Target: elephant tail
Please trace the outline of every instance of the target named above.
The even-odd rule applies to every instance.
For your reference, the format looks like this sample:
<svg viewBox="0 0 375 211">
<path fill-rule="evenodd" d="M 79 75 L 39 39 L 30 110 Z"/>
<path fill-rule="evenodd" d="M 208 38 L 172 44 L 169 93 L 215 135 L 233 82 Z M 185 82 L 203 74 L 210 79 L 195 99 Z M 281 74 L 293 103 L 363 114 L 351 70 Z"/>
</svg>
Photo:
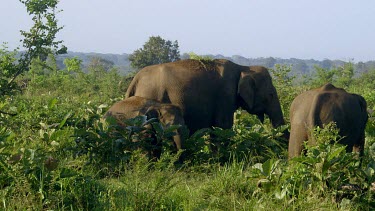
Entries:
<svg viewBox="0 0 375 211">
<path fill-rule="evenodd" d="M 135 96 L 135 93 L 137 85 L 138 80 L 135 77 L 131 82 L 126 92 L 125 97 L 125 98 L 129 98 L 130 97 Z"/>
<path fill-rule="evenodd" d="M 359 95 L 355 95 L 358 97 L 361 110 L 362 115 L 363 114 L 365 124 L 368 120 L 367 104 L 367 103 L 365 99 L 361 96 Z"/>
<path fill-rule="evenodd" d="M 323 127 L 323 125 L 322 121 L 320 117 L 321 110 L 325 100 L 324 99 L 324 94 L 317 94 L 314 98 L 310 106 L 310 112 L 308 116 L 307 126 L 310 131 L 309 135 L 311 138 L 312 142 L 315 142 L 313 135 L 313 131 L 316 126 Z"/>
</svg>

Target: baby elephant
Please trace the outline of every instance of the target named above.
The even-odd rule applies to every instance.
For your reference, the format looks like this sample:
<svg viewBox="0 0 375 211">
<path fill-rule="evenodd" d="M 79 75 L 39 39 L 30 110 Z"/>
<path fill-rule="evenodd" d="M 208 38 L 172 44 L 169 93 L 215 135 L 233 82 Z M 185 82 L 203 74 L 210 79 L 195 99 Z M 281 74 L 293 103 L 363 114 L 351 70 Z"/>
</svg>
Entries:
<svg viewBox="0 0 375 211">
<path fill-rule="evenodd" d="M 153 118 L 157 118 L 162 123 L 166 125 L 185 125 L 181 110 L 180 108 L 174 105 L 170 104 L 163 104 L 157 101 L 143 98 L 137 96 L 133 96 L 118 102 L 113 105 L 107 112 L 104 116 L 105 118 L 111 116 L 117 119 L 119 124 L 121 124 L 121 120 L 133 118 L 140 115 L 144 115 L 148 117 L 148 119 Z M 183 148 L 183 141 L 179 132 L 175 130 L 176 134 L 173 138 L 178 151 Z"/>
<path fill-rule="evenodd" d="M 300 155 L 303 147 L 303 142 L 309 140 L 309 144 L 316 144 L 310 134 L 315 126 L 323 127 L 323 125 L 334 121 L 339 130 L 339 134 L 342 138 L 339 143 L 347 146 L 347 152 L 353 151 L 358 152 L 362 155 L 365 141 L 365 127 L 368 118 L 365 99 L 361 96 L 356 94 L 351 94 L 340 88 L 337 88 L 331 84 L 327 84 L 322 87 L 305 92 L 296 97 L 292 103 L 290 110 L 290 116 L 291 128 L 288 153 L 289 153 L 289 159 Z"/>
</svg>

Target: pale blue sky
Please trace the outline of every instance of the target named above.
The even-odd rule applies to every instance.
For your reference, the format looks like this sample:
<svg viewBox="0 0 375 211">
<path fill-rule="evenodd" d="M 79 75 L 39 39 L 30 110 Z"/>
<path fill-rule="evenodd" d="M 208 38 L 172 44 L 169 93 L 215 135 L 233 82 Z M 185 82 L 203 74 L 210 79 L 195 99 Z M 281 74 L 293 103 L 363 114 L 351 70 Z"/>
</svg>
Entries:
<svg viewBox="0 0 375 211">
<path fill-rule="evenodd" d="M 66 27 L 58 34 L 70 51 L 109 53 L 131 53 L 145 43 L 149 37 L 159 35 L 165 39 L 172 40 L 178 40 L 181 53 L 193 51 L 198 54 L 221 54 L 226 56 L 239 55 L 252 58 L 263 57 L 295 58 L 308 59 L 336 59 L 360 61 L 375 60 L 375 0 L 220 0 L 61 0 L 57 8 L 64 10 L 58 16 L 59 23 Z M 17 0 L 0 0 L 0 42 L 8 42 L 11 48 L 18 46 L 21 38 L 19 30 L 28 30 L 31 25 L 31 21 L 23 5 Z"/>
</svg>

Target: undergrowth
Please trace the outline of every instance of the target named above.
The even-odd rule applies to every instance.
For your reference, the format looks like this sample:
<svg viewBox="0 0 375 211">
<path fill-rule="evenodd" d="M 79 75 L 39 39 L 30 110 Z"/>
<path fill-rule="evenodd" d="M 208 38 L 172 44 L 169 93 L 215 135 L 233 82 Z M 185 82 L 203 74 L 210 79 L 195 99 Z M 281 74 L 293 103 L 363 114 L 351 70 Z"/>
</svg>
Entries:
<svg viewBox="0 0 375 211">
<path fill-rule="evenodd" d="M 314 133 L 319 145 L 307 147 L 306 155 L 287 161 L 287 140 L 283 139 L 283 131 L 289 127 L 273 129 L 267 121 L 262 125 L 255 117 L 240 110 L 236 112 L 236 121 L 232 129 L 208 128 L 186 136 L 185 150 L 176 153 L 171 138 L 177 126 L 167 127 L 153 119 L 148 119 L 142 116 L 126 121 L 128 127 L 124 130 L 101 118 L 110 105 L 122 98 L 123 90 L 118 86 L 122 80 L 114 71 L 95 76 L 60 72 L 56 75 L 40 76 L 22 76 L 30 81 L 21 93 L 5 99 L 0 106 L 18 114 L 14 116 L 0 114 L 0 210 L 24 210 L 28 209 L 45 210 L 226 210 L 272 210 L 313 210 L 317 209 L 338 210 L 371 210 L 375 208 L 373 192 L 375 165 L 375 120 L 371 111 L 366 129 L 366 143 L 364 156 L 360 162 L 355 154 L 346 153 L 345 147 L 334 141 L 339 139 L 336 129 L 332 126 L 317 128 Z M 278 87 L 283 96 L 292 89 L 280 83 Z M 372 95 L 365 93 L 369 108 L 373 108 Z M 160 158 L 153 156 L 153 150 L 161 150 Z M 290 102 L 283 98 L 282 102 L 284 110 Z"/>
</svg>

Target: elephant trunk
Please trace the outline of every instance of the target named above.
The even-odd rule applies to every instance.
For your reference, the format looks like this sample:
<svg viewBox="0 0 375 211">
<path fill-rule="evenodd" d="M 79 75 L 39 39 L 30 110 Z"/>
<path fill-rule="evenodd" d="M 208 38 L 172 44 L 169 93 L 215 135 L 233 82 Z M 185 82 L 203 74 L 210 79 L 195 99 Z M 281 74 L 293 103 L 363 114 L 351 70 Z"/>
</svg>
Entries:
<svg viewBox="0 0 375 211">
<path fill-rule="evenodd" d="M 274 102 L 270 105 L 269 109 L 266 110 L 266 113 L 269 117 L 271 121 L 273 127 L 276 128 L 282 125 L 285 125 L 285 122 L 283 116 L 282 110 L 280 104 L 278 100 L 274 100 Z"/>
<path fill-rule="evenodd" d="M 276 128 L 282 125 L 285 125 L 285 122 L 283 116 L 282 110 L 280 104 L 278 100 L 274 100 L 276 101 L 272 104 L 271 109 L 269 109 L 266 113 L 269 117 L 271 121 L 273 127 Z M 283 133 L 282 137 L 286 140 L 290 140 L 289 139 L 290 134 L 288 130 L 284 130 Z"/>
</svg>

